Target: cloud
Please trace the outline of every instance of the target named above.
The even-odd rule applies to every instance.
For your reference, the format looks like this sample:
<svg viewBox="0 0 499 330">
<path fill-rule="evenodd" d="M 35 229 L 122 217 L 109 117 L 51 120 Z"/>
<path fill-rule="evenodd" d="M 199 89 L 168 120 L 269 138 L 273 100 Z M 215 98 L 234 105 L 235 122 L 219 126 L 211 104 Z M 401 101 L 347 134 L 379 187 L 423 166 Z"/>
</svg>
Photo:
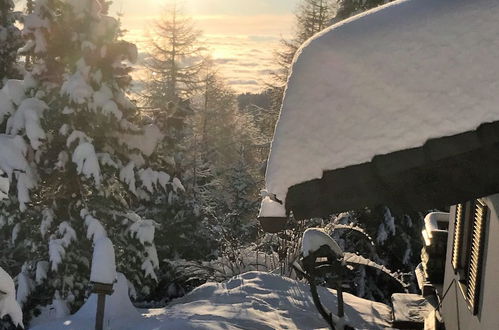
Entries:
<svg viewBox="0 0 499 330">
<path fill-rule="evenodd" d="M 229 58 L 218 58 L 220 59 L 216 59 L 213 61 L 215 64 L 222 65 L 230 63 L 237 63 L 238 61 L 237 59 Z"/>
<path fill-rule="evenodd" d="M 230 85 L 259 85 L 259 83 L 255 80 L 229 80 L 228 83 Z"/>
<path fill-rule="evenodd" d="M 237 3 L 240 8 L 246 6 L 260 9 L 256 11 L 241 11 L 231 14 L 223 10 L 198 10 L 194 11 L 193 23 L 204 32 L 201 39 L 209 49 L 214 62 L 220 74 L 225 77 L 232 88 L 239 92 L 249 91 L 254 92 L 265 87 L 264 82 L 275 68 L 274 53 L 279 46 L 279 40 L 283 37 L 289 37 L 292 29 L 294 20 L 288 0 L 280 0 L 280 5 L 289 9 L 276 11 L 271 8 L 278 4 L 264 0 L 256 0 L 249 2 L 222 0 L 212 0 L 231 5 Z M 140 50 L 142 58 L 147 56 L 147 34 L 152 32 L 153 23 L 158 17 L 159 1 L 145 0 L 140 1 L 122 0 L 124 16 L 122 20 L 123 27 L 129 31 L 126 36 L 127 40 L 137 43 Z M 188 0 L 187 2 L 194 2 L 208 4 L 209 0 Z M 115 4 L 114 10 L 118 10 Z"/>
</svg>

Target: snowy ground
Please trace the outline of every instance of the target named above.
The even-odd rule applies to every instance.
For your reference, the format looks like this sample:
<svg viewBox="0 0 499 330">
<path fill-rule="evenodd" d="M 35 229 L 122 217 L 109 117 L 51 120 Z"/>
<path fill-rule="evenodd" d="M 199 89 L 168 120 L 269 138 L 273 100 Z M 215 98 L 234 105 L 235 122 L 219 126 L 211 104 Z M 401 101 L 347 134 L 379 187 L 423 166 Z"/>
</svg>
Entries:
<svg viewBox="0 0 499 330">
<path fill-rule="evenodd" d="M 106 323 L 108 329 L 253 329 L 315 329 L 328 327 L 315 308 L 307 285 L 290 279 L 262 272 L 248 272 L 223 283 L 208 283 L 199 287 L 186 296 L 176 300 L 166 308 L 134 311 L 123 296 L 123 292 L 117 284 L 115 295 L 111 300 L 114 306 L 105 306 L 113 316 Z M 390 306 L 361 299 L 349 294 L 345 294 L 346 320 L 357 329 L 382 329 L 388 327 L 391 311 Z M 76 329 L 81 330 L 94 328 L 93 312 L 95 308 L 95 300 L 92 304 L 91 298 L 76 315 L 49 322 L 38 319 L 32 329 L 41 330 Z M 336 291 L 320 288 L 319 292 L 325 305 L 336 311 Z"/>
</svg>

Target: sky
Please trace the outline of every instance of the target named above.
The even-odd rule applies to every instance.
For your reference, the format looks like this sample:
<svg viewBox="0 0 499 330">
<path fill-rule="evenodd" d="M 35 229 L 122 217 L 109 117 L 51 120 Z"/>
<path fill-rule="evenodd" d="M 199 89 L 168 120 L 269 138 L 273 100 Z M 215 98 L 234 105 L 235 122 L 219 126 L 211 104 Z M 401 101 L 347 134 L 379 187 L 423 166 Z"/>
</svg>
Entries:
<svg viewBox="0 0 499 330">
<path fill-rule="evenodd" d="M 299 0 L 184 0 L 183 5 L 185 12 L 192 17 L 197 28 L 203 31 L 202 39 L 209 48 L 218 70 L 228 84 L 237 92 L 256 92 L 262 89 L 269 78 L 270 71 L 275 68 L 273 53 L 279 46 L 279 39 L 291 36 L 294 24 L 293 13 Z M 112 15 L 120 11 L 123 15 L 123 27 L 128 30 L 126 39 L 137 43 L 139 49 L 143 48 L 148 31 L 152 31 L 154 24 L 168 0 L 115 0 L 111 9 Z"/>
</svg>

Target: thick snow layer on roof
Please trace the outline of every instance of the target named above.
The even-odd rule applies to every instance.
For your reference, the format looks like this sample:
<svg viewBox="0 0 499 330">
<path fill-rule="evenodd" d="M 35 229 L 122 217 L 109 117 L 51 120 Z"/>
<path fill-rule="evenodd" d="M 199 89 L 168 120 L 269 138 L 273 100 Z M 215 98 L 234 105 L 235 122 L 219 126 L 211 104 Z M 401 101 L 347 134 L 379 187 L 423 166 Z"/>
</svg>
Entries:
<svg viewBox="0 0 499 330">
<path fill-rule="evenodd" d="M 176 300 L 166 308 L 143 310 L 142 317 L 134 315 L 128 304 L 129 299 L 123 298 L 127 306 L 120 307 L 123 312 L 106 319 L 105 325 L 113 329 L 156 329 L 182 330 L 187 329 L 328 329 L 327 325 L 315 308 L 308 285 L 283 277 L 261 272 L 248 272 L 233 278 L 223 283 L 207 283 L 197 288 L 186 296 Z M 344 292 L 346 323 L 358 329 L 384 329 L 389 327 L 388 321 L 391 317 L 391 309 L 387 305 L 359 298 Z M 93 302 L 84 314 L 81 310 L 73 316 L 49 323 L 39 323 L 31 329 L 42 330 L 74 329 L 82 330 L 94 328 L 95 302 Z M 332 310 L 336 310 L 337 299 L 335 290 L 318 287 L 322 302 Z M 112 306 L 106 306 L 106 313 L 114 311 Z M 116 306 L 122 305 L 119 301 L 113 300 L 114 293 L 111 299 Z M 89 305 L 88 301 L 82 309 Z"/>
<path fill-rule="evenodd" d="M 480 124 L 499 120 L 499 67 L 497 59 L 497 50 L 499 46 L 499 2 L 495 0 L 407 0 L 396 2 L 336 24 L 310 39 L 298 52 L 293 65 L 271 149 L 266 176 L 266 188 L 269 194 L 275 194 L 278 200 L 285 201 L 288 188 L 296 184 L 322 177 L 323 170 L 332 170 L 370 161 L 373 156 L 421 146 L 429 139 L 456 134 L 476 129 Z"/>
</svg>

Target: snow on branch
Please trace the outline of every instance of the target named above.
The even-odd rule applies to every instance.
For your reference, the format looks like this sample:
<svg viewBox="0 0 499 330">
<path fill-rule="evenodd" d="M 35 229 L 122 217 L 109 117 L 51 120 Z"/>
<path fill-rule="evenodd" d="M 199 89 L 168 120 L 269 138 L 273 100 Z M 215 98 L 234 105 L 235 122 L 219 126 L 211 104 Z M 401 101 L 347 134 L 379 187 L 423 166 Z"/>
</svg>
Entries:
<svg viewBox="0 0 499 330">
<path fill-rule="evenodd" d="M 348 252 L 345 252 L 343 261 L 346 263 L 368 266 L 379 270 L 388 275 L 392 278 L 398 282 L 405 288 L 410 286 L 402 280 L 403 273 L 394 273 L 384 266 L 377 263 L 371 260 L 357 254 Z"/>
<path fill-rule="evenodd" d="M 19 305 L 16 300 L 16 292 L 14 282 L 8 273 L 4 271 L 5 270 L 0 266 L 0 319 L 7 315 L 9 315 L 14 325 L 24 327 L 22 320 L 22 311 Z"/>
<path fill-rule="evenodd" d="M 74 151 L 72 158 L 73 163 L 77 164 L 77 170 L 79 174 L 83 174 L 86 178 L 90 179 L 92 177 L 94 178 L 95 184 L 98 188 L 101 183 L 101 173 L 100 168 L 97 157 L 94 147 L 91 143 L 86 142 L 79 144 Z"/>
</svg>

